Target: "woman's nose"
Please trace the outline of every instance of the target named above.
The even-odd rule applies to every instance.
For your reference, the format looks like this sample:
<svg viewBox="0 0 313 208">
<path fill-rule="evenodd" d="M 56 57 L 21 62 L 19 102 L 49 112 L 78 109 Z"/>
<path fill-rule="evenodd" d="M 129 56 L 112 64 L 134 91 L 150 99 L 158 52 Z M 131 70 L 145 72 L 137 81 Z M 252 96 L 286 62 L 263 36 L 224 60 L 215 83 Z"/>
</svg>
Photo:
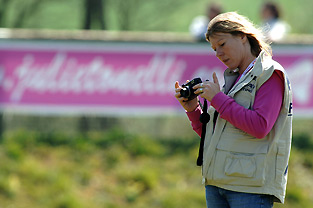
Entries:
<svg viewBox="0 0 313 208">
<path fill-rule="evenodd" d="M 219 59 L 223 54 L 223 51 L 221 49 L 217 49 L 216 51 L 216 55 Z"/>
</svg>

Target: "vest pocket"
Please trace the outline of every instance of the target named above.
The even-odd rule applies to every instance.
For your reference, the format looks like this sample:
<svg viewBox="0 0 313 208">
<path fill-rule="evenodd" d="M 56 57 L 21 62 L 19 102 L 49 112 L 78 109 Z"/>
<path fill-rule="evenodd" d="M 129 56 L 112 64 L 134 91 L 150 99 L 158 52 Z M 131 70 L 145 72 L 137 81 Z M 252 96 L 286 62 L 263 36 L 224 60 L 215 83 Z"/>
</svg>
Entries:
<svg viewBox="0 0 313 208">
<path fill-rule="evenodd" d="M 281 184 L 284 183 L 286 183 L 287 177 L 287 172 L 288 160 L 285 154 L 286 154 L 286 145 L 283 143 L 281 143 L 280 146 L 277 147 L 276 164 L 276 181 Z M 282 181 L 285 180 L 285 182 Z"/>
<path fill-rule="evenodd" d="M 230 152 L 218 149 L 217 150 L 216 155 L 214 163 L 213 176 L 213 180 L 218 183 L 231 185 L 254 186 L 260 186 L 264 185 L 265 175 L 265 154 L 254 154 L 246 153 Z"/>
<path fill-rule="evenodd" d="M 240 156 L 234 155 L 229 155 L 226 157 L 225 166 L 225 175 L 230 176 L 248 178 L 253 178 L 254 174 L 255 176 L 256 168 L 256 164 L 255 157 Z"/>
</svg>

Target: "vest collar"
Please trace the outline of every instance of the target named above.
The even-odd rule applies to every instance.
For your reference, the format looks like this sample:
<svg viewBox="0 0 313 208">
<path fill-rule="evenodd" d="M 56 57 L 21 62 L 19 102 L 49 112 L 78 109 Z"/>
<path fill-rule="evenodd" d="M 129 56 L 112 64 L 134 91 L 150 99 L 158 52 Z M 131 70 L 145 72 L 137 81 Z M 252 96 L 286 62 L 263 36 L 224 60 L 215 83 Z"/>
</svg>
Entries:
<svg viewBox="0 0 313 208">
<path fill-rule="evenodd" d="M 261 51 L 260 55 L 256 58 L 256 61 L 253 68 L 244 75 L 242 79 L 240 79 L 234 86 L 233 83 L 235 82 L 239 75 L 238 70 L 231 70 L 228 68 L 225 70 L 224 75 L 225 84 L 224 89 L 225 94 L 234 94 L 253 79 L 256 77 L 260 76 L 264 71 L 268 69 L 264 63 L 270 63 L 268 62 L 264 62 L 265 59 L 271 59 L 271 56 L 267 55 L 266 51 Z"/>
</svg>

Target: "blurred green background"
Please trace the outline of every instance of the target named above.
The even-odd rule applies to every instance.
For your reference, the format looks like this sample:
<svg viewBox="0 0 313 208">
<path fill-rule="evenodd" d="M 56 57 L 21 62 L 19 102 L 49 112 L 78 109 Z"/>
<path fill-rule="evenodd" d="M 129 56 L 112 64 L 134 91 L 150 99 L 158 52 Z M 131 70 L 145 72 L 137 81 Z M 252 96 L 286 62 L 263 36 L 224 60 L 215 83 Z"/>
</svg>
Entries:
<svg viewBox="0 0 313 208">
<path fill-rule="evenodd" d="M 199 137 L 193 132 L 186 116 L 138 117 L 97 117 L 93 116 L 83 117 L 37 116 L 14 114 L 4 114 L 3 124 L 5 130 L 2 136 L 0 148 L 1 161 L 0 166 L 0 197 L 1 207 L 34 208 L 50 207 L 63 208 L 83 208 L 87 207 L 98 208 L 158 208 L 205 207 L 204 187 L 201 183 L 201 169 L 195 165 L 199 141 Z M 289 166 L 289 178 L 285 205 L 275 204 L 274 207 L 302 208 L 311 208 L 313 203 L 313 138 L 312 120 L 294 119 L 292 151 Z"/>
<path fill-rule="evenodd" d="M 219 3 L 225 11 L 236 11 L 249 17 L 255 24 L 261 24 L 261 5 L 268 1 L 260 0 L 251 1 L 247 0 L 236 1 L 228 0 L 221 0 L 217 1 L 209 0 L 195 0 L 191 1 L 185 0 L 90 0 L 29 0 L 25 1 L 21 0 L 0 0 L 0 27 L 10 28 L 71 29 L 84 29 L 88 18 L 88 11 L 92 11 L 90 17 L 92 21 L 90 28 L 95 29 L 118 30 L 149 31 L 163 31 L 188 32 L 188 26 L 194 17 L 200 15 L 205 15 L 208 4 L 212 2 Z M 296 1 L 288 0 L 272 0 L 280 6 L 282 19 L 291 25 L 292 33 L 300 33 L 313 34 L 313 27 L 311 23 L 313 16 L 311 11 L 313 7 L 313 2 L 310 0 L 300 0 Z"/>
<path fill-rule="evenodd" d="M 0 207 L 15 208 L 78 208 L 82 207 L 99 208 L 196 208 L 205 207 L 204 187 L 201 183 L 201 170 L 195 164 L 199 139 L 190 126 L 188 119 L 182 111 L 182 115 L 145 117 L 99 117 L 87 115 L 83 116 L 37 116 L 24 114 L 4 113 L 2 117 L 2 136 L 0 142 Z M 85 29 L 123 31 L 157 31 L 187 33 L 190 22 L 196 15 L 204 15 L 208 1 L 202 0 L 92 0 L 87 1 L 81 0 L 0 0 L 0 27 L 7 28 L 74 30 Z M 296 118 L 294 121 L 292 150 L 289 168 L 289 179 L 285 206 L 276 203 L 274 207 L 303 208 L 313 208 L 313 119 L 309 118 L 304 119 Z M 313 34 L 312 17 L 313 0 L 277 0 L 283 12 L 283 19 L 290 24 L 292 33 L 305 34 Z M 260 24 L 260 8 L 263 0 L 243 1 L 220 0 L 225 11 L 236 11 L 251 18 L 256 24 Z M 92 7 L 93 14 L 88 21 L 87 10 L 89 3 L 97 3 L 102 2 L 102 11 L 97 7 Z"/>
</svg>

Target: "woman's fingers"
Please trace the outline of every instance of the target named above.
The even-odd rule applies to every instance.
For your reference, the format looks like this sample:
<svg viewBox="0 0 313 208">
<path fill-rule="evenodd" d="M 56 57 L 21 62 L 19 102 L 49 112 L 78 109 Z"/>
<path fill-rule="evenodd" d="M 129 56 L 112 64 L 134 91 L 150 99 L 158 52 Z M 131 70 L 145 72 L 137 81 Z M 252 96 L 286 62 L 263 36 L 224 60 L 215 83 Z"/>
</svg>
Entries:
<svg viewBox="0 0 313 208">
<path fill-rule="evenodd" d="M 213 79 L 214 83 L 219 85 L 219 83 L 216 73 L 214 71 L 212 78 L 213 76 Z"/>
</svg>

